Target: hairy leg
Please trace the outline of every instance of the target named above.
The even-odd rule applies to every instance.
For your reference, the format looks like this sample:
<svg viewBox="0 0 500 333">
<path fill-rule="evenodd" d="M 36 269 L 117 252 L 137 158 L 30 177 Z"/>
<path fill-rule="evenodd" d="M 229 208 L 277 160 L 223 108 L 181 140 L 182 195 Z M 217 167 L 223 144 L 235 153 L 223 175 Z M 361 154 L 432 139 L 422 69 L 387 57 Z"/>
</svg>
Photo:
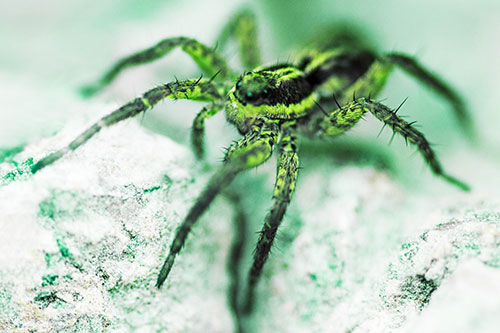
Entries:
<svg viewBox="0 0 500 333">
<path fill-rule="evenodd" d="M 223 109 L 224 104 L 213 104 L 204 107 L 197 115 L 193 121 L 191 133 L 191 144 L 193 148 L 195 154 L 198 159 L 202 159 L 204 156 L 204 132 L 205 128 L 204 124 L 205 120 L 213 116 Z"/>
<path fill-rule="evenodd" d="M 442 167 L 430 145 L 422 133 L 415 129 L 415 128 L 412 124 L 407 122 L 400 117 L 392 110 L 386 106 L 373 100 L 365 99 L 360 99 L 358 103 L 362 107 L 370 112 L 378 119 L 393 129 L 394 132 L 400 134 L 408 143 L 415 145 L 431 169 L 434 174 L 442 178 L 451 184 L 456 186 L 465 191 L 470 191 L 470 187 L 460 180 L 446 173 Z"/>
<path fill-rule="evenodd" d="M 240 58 L 244 69 L 253 69 L 261 63 L 260 50 L 258 46 L 257 27 L 255 16 L 250 10 L 242 10 L 232 17 L 229 23 L 224 27 L 219 36 L 218 42 L 223 48 L 230 38 L 236 39 L 239 45 Z"/>
<path fill-rule="evenodd" d="M 395 64 L 422 83 L 430 88 L 439 95 L 450 103 L 453 108 L 456 117 L 460 125 L 464 130 L 471 140 L 475 140 L 477 136 L 471 115 L 460 95 L 449 85 L 435 74 L 427 69 L 414 58 L 401 53 L 390 53 L 385 56 L 388 62 Z"/>
<path fill-rule="evenodd" d="M 295 187 L 299 166 L 299 162 L 297 152 L 297 139 L 294 125 L 282 129 L 282 137 L 279 145 L 280 151 L 278 162 L 276 181 L 273 194 L 273 203 L 270 211 L 267 215 L 255 250 L 253 264 L 250 270 L 246 300 L 244 311 L 249 314 L 252 311 L 254 303 L 255 287 L 261 275 L 263 267 L 267 259 L 277 231 L 289 204 Z"/>
<path fill-rule="evenodd" d="M 242 332 L 241 313 L 239 302 L 239 292 L 241 284 L 240 273 L 240 268 L 243 255 L 244 245 L 248 236 L 248 217 L 244 209 L 241 196 L 234 187 L 223 192 L 223 194 L 230 202 L 234 210 L 233 215 L 233 223 L 235 230 L 227 263 L 227 271 L 229 272 L 230 280 L 230 284 L 228 292 L 228 302 L 233 313 L 235 324 L 235 332 Z"/>
<path fill-rule="evenodd" d="M 330 91 L 334 91 L 338 102 L 343 105 L 349 102 L 354 96 L 363 97 L 376 97 L 383 87 L 395 64 L 429 87 L 449 102 L 455 111 L 455 115 L 463 129 L 472 140 L 476 139 L 476 135 L 471 115 L 466 108 L 465 104 L 458 94 L 446 83 L 428 70 L 411 57 L 398 53 L 392 53 L 382 57 L 378 57 L 367 69 L 365 73 L 356 80 L 347 88 L 343 88 L 342 78 L 334 76 L 324 83 Z M 334 60 L 331 64 L 329 58 L 326 58 L 325 63 L 317 65 L 321 72 L 328 72 L 329 66 L 335 68 L 338 66 Z M 332 105 L 335 102 L 327 96 L 322 98 L 322 104 Z"/>
<path fill-rule="evenodd" d="M 363 75 L 344 91 L 341 99 L 339 99 L 341 106 L 352 100 L 354 96 L 364 97 L 369 96 L 376 97 L 385 85 L 388 77 L 391 73 L 393 69 L 393 65 L 383 61 L 376 60 Z"/>
<path fill-rule="evenodd" d="M 160 101 L 166 98 L 177 99 L 189 99 L 197 101 L 217 101 L 222 98 L 218 91 L 216 86 L 208 80 L 200 79 L 198 80 L 189 80 L 169 83 L 155 88 L 148 91 L 139 97 L 129 102 L 113 112 L 105 116 L 82 133 L 72 141 L 66 147 L 56 151 L 43 158 L 33 165 L 31 169 L 32 173 L 35 173 L 41 169 L 55 162 L 68 153 L 75 150 L 86 142 L 101 130 L 102 128 L 114 125 L 120 121 L 130 118 L 152 107 Z"/>
<path fill-rule="evenodd" d="M 366 111 L 361 108 L 357 102 L 352 100 L 342 106 L 336 100 L 332 102 L 328 100 L 322 103 L 324 107 L 317 103 L 315 112 L 313 112 L 309 118 L 299 119 L 298 122 L 298 128 L 300 132 L 306 136 L 314 138 L 327 138 L 336 136 L 342 134 L 353 127 L 363 116 Z M 324 109 L 327 107 L 329 108 L 333 107 L 334 111 L 328 112 Z"/>
<path fill-rule="evenodd" d="M 274 144 L 277 140 L 278 135 L 277 124 L 275 121 L 263 121 L 263 123 L 255 124 L 250 132 L 243 138 L 231 145 L 226 153 L 224 163 L 222 167 L 218 169 L 210 179 L 202 192 L 198 197 L 188 213 L 186 217 L 177 230 L 168 255 L 160 271 L 156 285 L 159 288 L 163 284 L 169 273 L 173 265 L 176 256 L 182 248 L 191 229 L 200 217 L 219 193 L 230 184 L 236 175 L 242 171 L 248 169 L 255 167 L 265 162 L 271 155 Z"/>
<path fill-rule="evenodd" d="M 122 71 L 128 68 L 154 61 L 166 55 L 178 46 L 191 57 L 205 73 L 217 80 L 223 80 L 228 78 L 231 74 L 228 66 L 224 59 L 213 49 L 193 39 L 185 37 L 176 37 L 163 40 L 151 47 L 121 59 L 112 66 L 110 70 L 105 73 L 96 83 L 83 87 L 81 90 L 82 96 L 89 97 L 97 93 L 112 82 Z"/>
<path fill-rule="evenodd" d="M 392 128 L 394 132 L 399 134 L 404 137 L 407 142 L 416 146 L 433 173 L 441 178 L 465 191 L 470 191 L 469 186 L 456 178 L 446 173 L 443 169 L 434 152 L 422 133 L 415 129 L 412 123 L 408 123 L 396 114 L 396 112 L 379 102 L 363 97 L 355 100 L 335 110 L 315 124 L 316 128 L 307 130 L 314 132 L 321 137 L 332 137 L 343 133 L 354 126 L 357 121 L 362 117 L 364 113 L 369 112 L 386 125 Z"/>
</svg>

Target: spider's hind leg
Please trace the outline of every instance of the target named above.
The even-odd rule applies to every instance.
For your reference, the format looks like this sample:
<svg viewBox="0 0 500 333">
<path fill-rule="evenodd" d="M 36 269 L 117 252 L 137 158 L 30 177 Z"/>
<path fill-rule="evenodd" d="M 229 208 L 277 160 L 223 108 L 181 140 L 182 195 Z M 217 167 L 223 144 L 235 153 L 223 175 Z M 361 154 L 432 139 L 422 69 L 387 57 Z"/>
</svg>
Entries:
<svg viewBox="0 0 500 333">
<path fill-rule="evenodd" d="M 233 208 L 233 224 L 235 229 L 229 255 L 226 266 L 230 279 L 230 283 L 228 293 L 228 304 L 233 313 L 235 325 L 235 332 L 242 332 L 242 315 L 239 303 L 239 292 L 241 284 L 240 272 L 240 268 L 243 256 L 243 252 L 248 235 L 248 217 L 245 211 L 242 196 L 236 189 L 235 187 L 231 187 L 222 193 L 229 201 Z"/>
<path fill-rule="evenodd" d="M 463 129 L 469 138 L 473 141 L 477 139 L 477 135 L 470 112 L 466 107 L 464 101 L 454 89 L 436 75 L 427 69 L 414 58 L 401 53 L 390 53 L 385 56 L 385 59 L 389 62 L 398 66 L 403 70 L 430 88 L 439 95 L 450 103 L 453 109 L 459 124 Z"/>
<path fill-rule="evenodd" d="M 205 73 L 217 80 L 222 80 L 227 79 L 230 75 L 230 70 L 225 60 L 213 49 L 193 39 L 185 37 L 174 37 L 165 39 L 151 47 L 121 59 L 112 66 L 96 83 L 82 87 L 80 92 L 85 97 L 89 97 L 99 92 L 108 85 L 125 69 L 154 61 L 166 55 L 178 46 L 191 57 Z"/>
<path fill-rule="evenodd" d="M 352 100 L 356 96 L 360 97 L 369 96 L 377 96 L 384 86 L 393 69 L 393 65 L 377 58 L 371 65 L 366 72 L 344 91 L 339 101 L 342 106 Z"/>
<path fill-rule="evenodd" d="M 227 25 L 222 30 L 218 38 L 218 42 L 223 48 L 230 38 L 236 39 L 239 45 L 239 51 L 242 64 L 245 69 L 250 70 L 261 64 L 261 58 L 257 35 L 257 27 L 255 15 L 250 10 L 244 9 L 234 15 Z"/>
</svg>

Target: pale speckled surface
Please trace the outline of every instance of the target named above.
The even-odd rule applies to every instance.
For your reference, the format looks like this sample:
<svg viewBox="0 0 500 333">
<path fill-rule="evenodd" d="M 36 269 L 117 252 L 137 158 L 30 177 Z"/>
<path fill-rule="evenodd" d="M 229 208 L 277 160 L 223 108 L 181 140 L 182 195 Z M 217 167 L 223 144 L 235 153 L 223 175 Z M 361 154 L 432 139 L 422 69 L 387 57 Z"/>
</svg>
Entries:
<svg viewBox="0 0 500 333">
<path fill-rule="evenodd" d="M 4 237 L 0 250 L 7 255 L 0 260 L 2 290 L 10 300 L 2 302 L 2 308 L 11 310 L 6 319 L 3 312 L 0 322 L 2 328 L 10 331 L 15 329 L 44 331 L 64 329 L 81 332 L 88 330 L 101 331 L 105 329 L 123 331 L 139 328 L 148 331 L 167 328 L 171 331 L 198 331 L 203 327 L 215 331 L 224 331 L 233 324 L 225 304 L 225 290 L 227 282 L 224 272 L 224 259 L 227 253 L 228 241 L 223 235 L 230 232 L 229 225 L 221 224 L 199 228 L 207 236 L 183 250 L 184 255 L 168 285 L 159 292 L 154 286 L 158 267 L 166 252 L 172 233 L 200 188 L 202 174 L 196 182 L 191 173 L 194 168 L 190 152 L 163 136 L 147 134 L 134 119 L 101 133 L 82 149 L 28 180 L 15 181 L 2 188 L 0 193 L 2 230 Z M 45 140 L 27 147 L 25 154 L 37 155 L 56 142 L 64 141 L 68 135 L 61 134 L 50 140 Z M 43 285 L 43 276 L 57 276 L 52 284 Z M 182 274 L 183 269 L 190 274 Z"/>
<path fill-rule="evenodd" d="M 32 177 L 21 178 L 0 189 L 2 228 L 5 236 L 0 251 L 10 254 L 0 260 L 2 271 L 1 324 L 4 329 L 51 331 L 133 331 L 164 330 L 170 332 L 226 332 L 232 330 L 231 312 L 226 303 L 228 279 L 225 267 L 231 236 L 230 208 L 222 198 L 199 223 L 177 261 L 164 289 L 159 291 L 154 287 L 157 271 L 174 231 L 208 175 L 196 166 L 189 151 L 166 138 L 147 132 L 131 120 L 101 133 L 81 149 Z M 498 323 L 499 300 L 490 298 L 499 290 L 497 279 L 500 262 L 500 204 L 452 190 L 454 199 L 436 200 L 440 193 L 408 192 L 395 182 L 387 172 L 368 166 L 332 166 L 320 159 L 316 166 L 302 170 L 297 194 L 284 223 L 258 289 L 257 309 L 253 316 L 244 320 L 248 331 L 269 332 L 322 332 L 326 331 L 379 332 L 415 332 L 439 322 L 439 331 L 467 332 L 467 328 L 478 325 L 478 332 L 488 332 Z M 23 156 L 38 155 L 54 144 L 69 139 L 74 128 L 69 127 L 57 136 L 27 146 Z M 259 169 L 270 176 L 247 175 L 244 181 L 257 180 L 254 190 L 266 191 L 272 180 L 271 164 Z M 255 231 L 267 204 L 264 196 L 253 204 L 260 211 L 250 218 Z M 458 314 L 462 320 L 458 323 L 452 319 Z M 461 289 L 469 282 L 466 293 Z M 393 210 L 402 205 L 406 210 Z M 51 284 L 49 276 L 57 276 Z"/>
</svg>

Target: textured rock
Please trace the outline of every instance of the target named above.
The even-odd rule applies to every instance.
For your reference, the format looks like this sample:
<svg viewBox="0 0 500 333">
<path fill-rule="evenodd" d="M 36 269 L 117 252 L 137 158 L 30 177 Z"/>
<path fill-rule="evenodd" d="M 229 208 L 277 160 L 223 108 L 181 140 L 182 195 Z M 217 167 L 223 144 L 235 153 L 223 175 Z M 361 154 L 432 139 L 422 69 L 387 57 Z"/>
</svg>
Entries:
<svg viewBox="0 0 500 333">
<path fill-rule="evenodd" d="M 203 176 L 192 164 L 191 153 L 165 137 L 149 134 L 133 120 L 103 131 L 82 148 L 31 177 L 25 173 L 8 178 L 9 183 L 0 189 L 2 235 L 1 250 L 5 254 L 0 260 L 1 272 L 0 325 L 4 330 L 69 331 L 79 332 L 112 330 L 127 331 L 140 328 L 144 331 L 164 329 L 171 331 L 225 331 L 233 325 L 226 304 L 226 291 L 227 280 L 224 273 L 224 258 L 227 253 L 228 239 L 219 235 L 230 232 L 228 224 L 197 228 L 195 232 L 204 235 L 183 250 L 183 255 L 167 284 L 161 291 L 154 287 L 159 266 L 166 253 L 175 228 L 185 214 L 192 200 L 200 189 Z M 35 156 L 39 158 L 74 135 L 73 131 L 64 131 L 61 135 L 32 144 L 20 156 Z M 12 167 L 13 163 L 4 163 L 2 170 Z"/>
<path fill-rule="evenodd" d="M 86 125 L 74 123 L 54 137 L 30 144 L 20 153 L 6 154 L 4 163 L 0 165 L 4 183 L 0 190 L 2 237 L 0 249 L 5 255 L 0 260 L 0 327 L 5 330 L 70 331 L 153 331 L 225 332 L 233 329 L 232 312 L 227 303 L 227 290 L 230 282 L 225 267 L 234 228 L 231 224 L 232 207 L 220 198 L 197 226 L 177 260 L 164 288 L 157 290 L 154 286 L 160 264 L 167 252 L 174 231 L 209 175 L 198 167 L 188 150 L 167 138 L 149 133 L 133 119 L 101 132 L 81 148 L 33 176 L 27 171 L 32 162 L 68 141 Z M 440 201 L 441 193 L 411 192 L 401 187 L 388 170 L 375 168 L 373 161 L 335 166 L 329 158 L 308 154 L 306 147 L 297 191 L 284 222 L 258 288 L 256 312 L 242 322 L 248 331 L 271 332 L 339 331 L 370 332 L 468 331 L 475 326 L 478 332 L 489 332 L 498 325 L 499 300 L 491 296 L 497 294 L 500 257 L 500 206 L 451 190 L 452 196 Z M 274 163 L 260 168 L 267 176 L 249 174 L 236 181 L 236 189 L 244 190 L 244 202 L 251 224 L 246 250 L 245 274 L 254 241 L 254 232 L 259 230 L 269 203 Z"/>
</svg>

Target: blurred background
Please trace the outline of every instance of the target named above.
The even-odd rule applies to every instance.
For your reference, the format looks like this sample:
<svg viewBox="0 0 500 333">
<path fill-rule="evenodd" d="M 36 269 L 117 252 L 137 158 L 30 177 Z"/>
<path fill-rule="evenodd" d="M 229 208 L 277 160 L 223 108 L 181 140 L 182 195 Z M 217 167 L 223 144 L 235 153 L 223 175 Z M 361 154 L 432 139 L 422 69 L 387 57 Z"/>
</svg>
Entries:
<svg viewBox="0 0 500 333">
<path fill-rule="evenodd" d="M 72 2 L 50 0 L 46 1 L 1 2 L 2 19 L 0 25 L 0 69 L 3 107 L 1 111 L 0 146 L 14 145 L 54 132 L 74 115 L 71 98 L 76 98 L 77 86 L 95 80 L 118 58 L 148 46 L 165 37 L 183 35 L 196 38 L 209 45 L 214 45 L 217 34 L 232 13 L 243 5 L 244 1 L 146 1 L 100 1 Z M 360 28 L 379 50 L 400 51 L 416 56 L 427 66 L 438 73 L 462 93 L 474 114 L 479 126 L 487 137 L 498 139 L 500 135 L 496 129 L 500 116 L 495 98 L 500 86 L 500 45 L 497 41 L 500 34 L 500 3 L 492 0 L 470 1 L 408 1 L 386 0 L 373 3 L 357 0 L 348 2 L 319 0 L 292 3 L 282 0 L 254 1 L 250 5 L 258 14 L 261 41 L 266 62 L 289 58 L 291 48 L 303 39 L 334 23 L 349 23 Z M 449 132 L 455 131 L 455 124 L 446 104 L 436 100 L 428 91 L 397 71 L 381 95 L 389 105 L 398 105 L 405 97 L 409 97 L 404 110 L 440 142 L 450 142 Z M 122 103 L 156 84 L 172 80 L 174 75 L 180 78 L 196 77 L 200 72 L 187 57 L 177 50 L 170 56 L 153 64 L 131 70 L 123 74 L 115 84 L 102 94 L 101 98 Z M 227 54 L 233 64 L 237 64 L 236 49 Z M 147 118 L 161 116 L 167 112 L 152 112 Z M 179 117 L 171 117 L 170 122 Z"/>
<path fill-rule="evenodd" d="M 86 117 L 90 121 L 156 85 L 174 80 L 174 76 L 181 79 L 199 77 L 200 71 L 191 60 L 178 50 L 162 60 L 126 71 L 107 89 L 95 99 L 83 100 L 77 94 L 78 86 L 95 80 L 119 58 L 149 46 L 166 37 L 183 35 L 195 38 L 209 45 L 215 45 L 218 33 L 228 19 L 238 8 L 247 5 L 257 13 L 263 54 L 266 63 L 289 59 L 293 48 L 302 40 L 333 24 L 341 23 L 355 26 L 380 51 L 400 51 L 414 56 L 452 85 L 461 93 L 471 110 L 483 140 L 481 146 L 472 148 L 464 139 L 446 103 L 399 71 L 395 71 L 379 98 L 392 107 L 398 106 L 404 98 L 409 97 L 401 113 L 418 122 L 429 140 L 437 145 L 436 149 L 448 163 L 461 164 L 466 158 L 460 152 L 481 150 L 496 161 L 500 160 L 498 150 L 500 114 L 500 104 L 496 98 L 500 88 L 500 45 L 497 41 L 500 34 L 500 3 L 492 0 L 468 1 L 406 1 L 388 0 L 373 2 L 312 0 L 307 2 L 278 0 L 268 1 L 201 1 L 197 0 L 173 1 L 125 1 L 121 0 L 73 2 L 50 0 L 42 2 L 30 0 L 21 2 L 1 2 L 0 42 L 0 148 L 4 149 L 22 145 L 55 133 L 75 117 Z M 188 143 L 190 122 L 201 105 L 179 100 L 174 107 L 170 101 L 147 113 L 142 122 L 144 126 L 173 138 L 180 143 Z M 208 124 L 207 132 L 212 159 L 221 156 L 220 148 L 237 135 L 225 122 L 221 114 Z M 346 136 L 363 140 L 373 140 L 381 125 L 371 118 L 355 128 Z M 391 150 L 400 151 L 398 163 L 405 163 L 414 151 L 403 146 L 402 140 L 395 140 Z M 234 47 L 225 53 L 231 64 L 238 67 L 238 52 Z M 381 147 L 389 141 L 391 134 L 387 129 L 379 139 Z M 416 158 L 410 158 L 420 171 L 424 164 Z M 455 174 L 471 172 L 460 167 L 452 169 Z M 453 150 L 459 154 L 456 159 L 446 156 Z"/>
</svg>

